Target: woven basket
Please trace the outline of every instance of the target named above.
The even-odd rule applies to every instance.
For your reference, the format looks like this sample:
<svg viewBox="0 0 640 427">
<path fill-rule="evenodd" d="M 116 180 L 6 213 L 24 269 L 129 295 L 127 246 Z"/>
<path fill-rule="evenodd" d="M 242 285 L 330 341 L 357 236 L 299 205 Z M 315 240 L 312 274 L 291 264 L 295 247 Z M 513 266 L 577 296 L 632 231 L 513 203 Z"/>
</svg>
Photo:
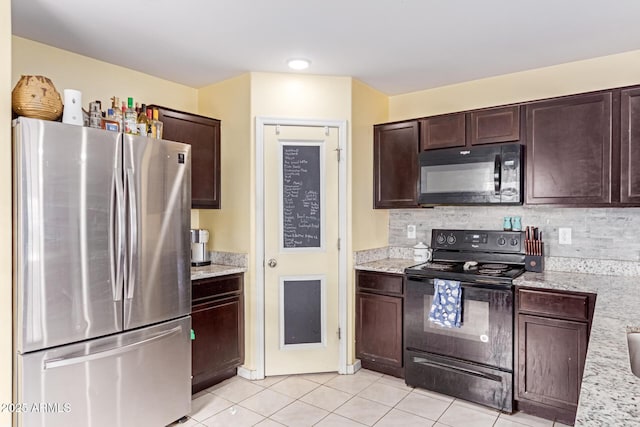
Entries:
<svg viewBox="0 0 640 427">
<path fill-rule="evenodd" d="M 63 108 L 63 104 L 60 95 L 49 78 L 42 76 L 23 75 L 16 85 L 12 92 L 12 107 L 16 114 L 27 117 L 49 120 L 56 120 L 62 114 Z"/>
</svg>

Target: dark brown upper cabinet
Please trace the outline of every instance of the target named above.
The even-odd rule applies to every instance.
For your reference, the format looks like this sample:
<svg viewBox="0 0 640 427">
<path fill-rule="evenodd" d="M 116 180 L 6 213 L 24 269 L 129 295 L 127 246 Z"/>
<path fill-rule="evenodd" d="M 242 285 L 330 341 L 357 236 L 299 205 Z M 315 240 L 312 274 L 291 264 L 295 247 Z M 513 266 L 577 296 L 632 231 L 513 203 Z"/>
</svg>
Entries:
<svg viewBox="0 0 640 427">
<path fill-rule="evenodd" d="M 418 161 L 419 131 L 419 123 L 416 119 L 406 122 L 374 125 L 374 208 L 402 208 L 417 207 Z"/>
<path fill-rule="evenodd" d="M 469 118 L 469 128 L 468 137 L 470 145 L 476 145 L 517 141 L 520 140 L 520 105 L 513 106 L 473 111 L 468 114 Z"/>
<path fill-rule="evenodd" d="M 494 143 L 511 142 L 520 140 L 520 105 L 493 108 L 435 116 L 421 119 L 421 151 L 444 148 L 452 148 Z"/>
<path fill-rule="evenodd" d="M 612 202 L 611 180 L 612 166 L 612 120 L 613 91 L 584 94 L 530 103 L 526 105 L 526 171 L 526 204 L 604 205 Z"/>
<path fill-rule="evenodd" d="M 464 147 L 466 143 L 466 138 L 465 113 L 455 113 L 425 118 L 420 120 L 420 124 L 422 132 L 421 137 L 421 150 L 427 150 L 445 148 Z"/>
<path fill-rule="evenodd" d="M 192 171 L 191 175 L 192 189 L 192 209 L 219 209 L 221 205 L 220 188 L 221 165 L 220 158 L 220 120 L 174 110 L 165 107 L 151 106 L 159 110 L 159 120 L 163 122 L 163 139 L 186 143 L 191 145 Z"/>
<path fill-rule="evenodd" d="M 640 205 L 640 88 L 633 88 L 621 91 L 621 144 L 620 167 L 620 202 L 624 204 L 629 204 Z"/>
</svg>

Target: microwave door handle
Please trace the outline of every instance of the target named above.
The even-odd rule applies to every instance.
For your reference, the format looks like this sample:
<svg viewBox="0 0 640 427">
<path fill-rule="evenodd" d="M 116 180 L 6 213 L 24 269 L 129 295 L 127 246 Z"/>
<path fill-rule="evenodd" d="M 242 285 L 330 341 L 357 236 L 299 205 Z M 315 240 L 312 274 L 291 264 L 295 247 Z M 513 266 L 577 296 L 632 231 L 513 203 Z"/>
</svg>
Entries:
<svg viewBox="0 0 640 427">
<path fill-rule="evenodd" d="M 494 189 L 495 195 L 500 195 L 501 189 L 501 180 L 502 182 L 501 175 L 502 170 L 501 165 L 501 158 L 500 154 L 495 155 L 494 166 Z"/>
</svg>

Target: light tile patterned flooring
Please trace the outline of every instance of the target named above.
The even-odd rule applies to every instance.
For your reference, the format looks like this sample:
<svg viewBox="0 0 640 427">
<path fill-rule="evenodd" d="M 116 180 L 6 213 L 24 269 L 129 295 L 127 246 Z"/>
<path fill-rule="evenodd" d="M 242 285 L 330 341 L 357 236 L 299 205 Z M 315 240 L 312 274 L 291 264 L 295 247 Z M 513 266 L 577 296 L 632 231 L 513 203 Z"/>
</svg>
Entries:
<svg viewBox="0 0 640 427">
<path fill-rule="evenodd" d="M 249 381 L 239 377 L 234 377 L 193 396 L 191 413 L 188 421 L 182 424 L 172 424 L 171 427 L 229 427 L 258 426 L 262 427 L 297 426 L 346 427 L 350 426 L 405 427 L 557 427 L 565 425 L 520 413 L 509 415 L 444 395 L 406 386 L 403 380 L 368 370 L 361 370 L 353 375 L 339 375 L 332 373 L 270 377 L 260 381 Z"/>
</svg>

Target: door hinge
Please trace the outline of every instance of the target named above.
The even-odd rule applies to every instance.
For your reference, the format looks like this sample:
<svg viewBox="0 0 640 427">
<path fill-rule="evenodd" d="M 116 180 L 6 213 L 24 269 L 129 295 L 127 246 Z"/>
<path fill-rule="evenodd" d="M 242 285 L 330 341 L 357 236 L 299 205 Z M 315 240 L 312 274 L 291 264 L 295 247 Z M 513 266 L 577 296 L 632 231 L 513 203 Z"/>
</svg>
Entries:
<svg viewBox="0 0 640 427">
<path fill-rule="evenodd" d="M 325 126 L 324 129 L 325 136 L 329 136 L 329 127 L 327 126 Z"/>
<path fill-rule="evenodd" d="M 337 148 L 333 151 L 336 151 L 337 155 L 337 159 L 339 163 L 341 160 L 341 153 L 342 149 L 341 148 Z"/>
<path fill-rule="evenodd" d="M 338 328 L 337 335 L 338 335 L 338 339 L 341 340 L 341 328 Z"/>
<path fill-rule="evenodd" d="M 275 131 L 276 135 L 279 135 L 280 133 L 280 126 L 278 123 L 275 127 Z"/>
<path fill-rule="evenodd" d="M 337 243 L 337 249 L 340 250 L 341 248 L 341 240 L 342 239 L 338 238 Z"/>
</svg>

